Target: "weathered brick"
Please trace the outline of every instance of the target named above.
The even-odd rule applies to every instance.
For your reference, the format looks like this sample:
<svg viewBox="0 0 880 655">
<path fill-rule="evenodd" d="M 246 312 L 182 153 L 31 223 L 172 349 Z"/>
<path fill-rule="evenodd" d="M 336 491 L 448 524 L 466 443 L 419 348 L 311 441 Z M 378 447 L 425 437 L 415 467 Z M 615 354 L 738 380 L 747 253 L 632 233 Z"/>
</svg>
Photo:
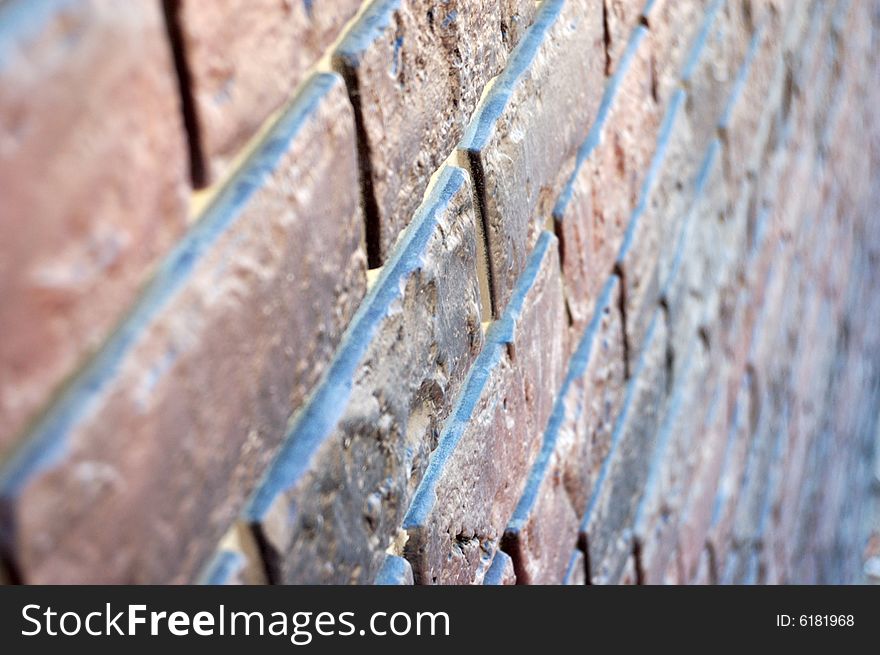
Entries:
<svg viewBox="0 0 880 655">
<path fill-rule="evenodd" d="M 647 2 L 643 0 L 603 0 L 602 6 L 605 47 L 605 70 L 607 75 L 611 75 L 616 71 L 618 63 L 623 55 L 632 32 L 638 25 Z"/>
<path fill-rule="evenodd" d="M 312 77 L 301 96 L 165 262 L 128 319 L 31 434 L 24 448 L 5 464 L 0 479 L 3 509 L 3 548 L 28 582 L 177 582 L 191 580 L 226 531 L 281 442 L 287 420 L 322 373 L 366 286 L 353 122 L 341 80 L 335 74 Z M 332 224 L 332 230 L 314 230 L 316 223 Z"/>
<path fill-rule="evenodd" d="M 560 281 L 556 238 L 546 231 L 539 239 L 504 314 L 490 329 L 484 349 L 475 363 L 429 463 L 427 471 L 403 522 L 408 536 L 405 553 L 413 565 L 416 581 L 422 583 L 479 583 L 525 485 L 525 478 L 540 449 L 541 439 L 564 376 L 567 350 L 564 309 Z"/>
<path fill-rule="evenodd" d="M 747 2 L 716 1 L 708 9 L 707 16 L 684 65 L 682 75 L 688 94 L 685 106 L 694 135 L 694 146 L 702 151 L 714 139 L 731 91 L 745 58 L 751 37 L 751 19 L 749 15 Z"/>
<path fill-rule="evenodd" d="M 195 139 L 194 177 L 198 185 L 214 181 L 226 173 L 246 144 L 260 129 L 264 122 L 292 96 L 296 87 L 306 79 L 309 69 L 317 62 L 361 4 L 361 0 L 334 0 L 330 2 L 279 2 L 275 0 L 223 0 L 207 3 L 190 0 L 164 0 L 175 38 L 181 65 L 187 72 L 188 87 L 184 92 L 188 110 L 192 113 L 191 138 Z"/>
<path fill-rule="evenodd" d="M 576 168 L 553 210 L 556 231 L 561 237 L 567 302 L 576 329 L 582 329 L 591 320 L 595 302 L 605 280 L 612 270 L 631 215 L 638 203 L 660 125 L 660 111 L 652 96 L 652 36 L 641 26 L 633 34 L 615 75 L 608 83 L 596 121 L 578 152 Z"/>
<path fill-rule="evenodd" d="M 485 84 L 502 70 L 512 44 L 507 40 L 516 37 L 535 9 L 517 8 L 502 0 L 376 0 L 363 12 L 333 54 L 335 65 L 345 76 L 360 124 L 365 175 L 365 201 L 370 222 L 369 246 L 376 265 L 385 261 L 403 228 L 408 224 L 423 195 L 429 177 L 450 154 L 473 114 Z M 515 29 L 505 31 L 505 24 Z"/>
<path fill-rule="evenodd" d="M 633 523 L 642 495 L 652 452 L 656 444 L 656 436 L 666 395 L 666 337 L 665 316 L 658 310 L 646 334 L 645 347 L 626 390 L 626 396 L 615 427 L 610 451 L 604 462 L 581 525 L 581 537 L 587 548 L 590 581 L 595 584 L 614 584 L 621 579 L 627 559 L 633 551 Z"/>
<path fill-rule="evenodd" d="M 372 581 L 385 557 L 385 550 L 398 540 L 398 527 L 468 370 L 481 347 L 480 302 L 476 270 L 476 225 L 471 188 L 463 170 L 450 166 L 444 170 L 364 304 L 328 370 L 328 375 L 290 429 L 286 444 L 265 477 L 248 510 L 248 518 L 256 527 L 276 581 L 291 583 L 352 583 Z"/>
<path fill-rule="evenodd" d="M 513 561 L 509 555 L 503 551 L 498 550 L 493 557 L 492 562 L 484 577 L 483 585 L 513 585 L 517 584 L 517 579 L 514 567 Z"/>
<path fill-rule="evenodd" d="M 656 437 L 656 446 L 651 454 L 650 468 L 645 481 L 644 494 L 636 511 L 633 531 L 640 556 L 643 582 L 649 584 L 661 583 L 677 541 L 679 520 L 684 506 L 703 437 L 701 430 L 708 403 L 702 390 L 707 382 L 708 364 L 705 349 L 695 336 L 688 351 L 679 355 L 687 360 L 682 369 Z"/>
<path fill-rule="evenodd" d="M 413 576 L 411 567 L 409 563 L 405 558 L 394 555 L 387 555 L 383 565 L 376 577 L 374 584 L 390 586 L 390 585 L 401 586 L 413 585 Z"/>
<path fill-rule="evenodd" d="M 0 433 L 0 454 L 10 451 L 28 422 L 65 378 L 93 352 L 122 316 L 161 258 L 186 228 L 186 139 L 175 98 L 175 70 L 157 3 L 29 1 L 11 0 L 0 8 L 0 272 Z"/>
<path fill-rule="evenodd" d="M 645 181 L 641 199 L 630 220 L 618 258 L 618 269 L 622 274 L 625 322 L 630 366 L 635 365 L 647 327 L 660 296 L 661 280 L 667 276 L 675 255 L 675 248 L 664 248 L 662 244 L 674 243 L 674 235 L 678 235 L 687 213 L 697 177 L 700 155 L 694 153 L 690 143 L 690 131 L 686 116 L 682 109 L 685 94 L 680 91 L 673 98 L 662 126 L 658 146 Z"/>
<path fill-rule="evenodd" d="M 501 315 L 531 250 L 545 226 L 555 200 L 573 169 L 577 149 L 586 137 L 598 109 L 602 86 L 602 14 L 599 0 L 548 0 L 542 4 L 534 23 L 512 54 L 506 68 L 484 95 L 459 147 L 467 155 L 477 187 L 486 235 L 495 316 Z"/>
<path fill-rule="evenodd" d="M 198 583 L 208 585 L 250 585 L 267 583 L 265 569 L 259 549 L 252 532 L 244 525 L 240 523 L 236 523 L 223 539 L 214 556 L 210 561 L 204 571 L 199 575 Z"/>
</svg>

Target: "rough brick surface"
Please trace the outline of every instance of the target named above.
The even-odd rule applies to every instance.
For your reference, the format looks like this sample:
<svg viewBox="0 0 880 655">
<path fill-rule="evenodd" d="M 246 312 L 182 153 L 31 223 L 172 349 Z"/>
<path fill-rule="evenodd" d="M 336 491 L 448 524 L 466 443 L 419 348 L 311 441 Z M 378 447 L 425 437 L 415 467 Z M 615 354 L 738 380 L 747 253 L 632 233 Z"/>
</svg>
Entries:
<svg viewBox="0 0 880 655">
<path fill-rule="evenodd" d="M 874 217 L 880 198 L 880 4 L 875 0 L 338 0 L 323 2 L 256 2 L 0 0 L 0 329 L 0 582 L 195 582 L 205 584 L 672 584 L 862 582 L 878 577 L 877 490 L 880 384 L 880 229 Z M 195 191 L 187 210 L 187 158 Z"/>
<path fill-rule="evenodd" d="M 174 67 L 157 3 L 25 1 L 15 0 L 0 8 L 0 279 L 0 436 L 0 454 L 8 452 L 20 431 L 57 386 L 110 332 L 157 263 L 186 227 L 186 139 L 178 109 Z"/>
<path fill-rule="evenodd" d="M 365 290 L 365 273 L 353 122 L 340 78 L 321 74 L 308 84 L 300 99 L 216 201 L 201 222 L 164 265 L 142 301 L 103 354 L 37 428 L 35 440 L 6 465 L 2 480 L 5 544 L 25 580 L 136 582 L 151 580 L 178 581 L 193 575 L 233 520 L 281 442 L 287 420 L 317 380 Z M 328 191 L 345 178 L 349 194 Z M 332 230 L 313 231 L 315 221 L 331 222 Z M 118 438 L 124 423 L 126 439 Z"/>
<path fill-rule="evenodd" d="M 601 3 L 593 0 L 551 1 L 542 4 L 533 25 L 512 54 L 508 66 L 487 91 L 459 147 L 467 154 L 478 191 L 488 249 L 489 267 L 495 313 L 501 315 L 532 248 L 545 225 L 556 198 L 573 166 L 576 151 L 588 132 L 599 105 L 603 75 L 600 59 L 602 48 Z M 556 119 L 559 113 L 571 115 L 573 120 L 561 122 Z"/>
<path fill-rule="evenodd" d="M 214 181 L 227 172 L 242 148 L 259 130 L 264 121 L 276 110 L 280 108 L 338 35 L 342 27 L 357 12 L 362 0 L 334 0 L 330 2 L 279 2 L 275 0 L 223 0 L 207 3 L 196 0 L 165 0 L 167 9 L 179 31 L 179 54 L 189 75 L 188 93 L 191 100 L 199 170 L 194 171 L 199 183 Z"/>
</svg>

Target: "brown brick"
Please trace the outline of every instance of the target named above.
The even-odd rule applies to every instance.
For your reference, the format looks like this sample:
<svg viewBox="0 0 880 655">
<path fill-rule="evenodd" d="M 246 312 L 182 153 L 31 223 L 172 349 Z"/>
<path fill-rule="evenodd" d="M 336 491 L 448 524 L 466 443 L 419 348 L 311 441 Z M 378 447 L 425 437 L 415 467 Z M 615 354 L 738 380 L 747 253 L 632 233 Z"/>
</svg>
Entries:
<svg viewBox="0 0 880 655">
<path fill-rule="evenodd" d="M 308 70 L 318 61 L 359 7 L 362 0 L 334 0 L 330 2 L 279 2 L 275 0 L 223 0 L 206 3 L 195 0 L 165 0 L 171 21 L 178 31 L 178 47 L 189 77 L 189 89 L 199 150 L 196 177 L 200 183 L 213 181 L 224 174 L 251 137 L 257 133 L 264 122 L 292 96 L 296 87 L 307 77 Z"/>
<path fill-rule="evenodd" d="M 471 370 L 451 417 L 447 423 L 403 524 L 408 535 L 406 553 L 413 566 L 417 583 L 479 583 L 524 488 L 526 476 L 539 451 L 543 433 L 564 374 L 567 349 L 565 324 L 555 236 L 546 232 L 541 236 L 503 316 L 490 329 L 485 347 Z"/>
<path fill-rule="evenodd" d="M 0 20 L 4 25 L 0 38 L 0 261 L 0 371 L 0 454 L 8 451 L 30 419 L 55 389 L 109 334 L 159 260 L 186 227 L 186 141 L 176 101 L 175 73 L 158 3 L 13 1 L 3 3 Z"/>
<path fill-rule="evenodd" d="M 513 561 L 509 555 L 503 551 L 500 550 L 495 553 L 490 566 L 485 575 L 483 582 L 484 585 L 513 585 L 517 584 L 517 579 L 514 567 Z"/>
<path fill-rule="evenodd" d="M 561 235 L 567 301 L 576 329 L 583 329 L 593 316 L 594 304 L 604 282 L 611 273 L 632 213 L 639 201 L 660 125 L 660 111 L 651 94 L 653 81 L 652 60 L 653 39 L 650 33 L 642 27 L 635 31 L 614 78 L 610 81 L 603 100 L 603 107 L 578 155 L 578 166 L 554 210 L 557 234 Z"/>
<path fill-rule="evenodd" d="M 286 444 L 266 476 L 246 514 L 260 534 L 269 565 L 279 583 L 363 583 L 372 581 L 384 561 L 386 549 L 399 541 L 398 528 L 466 374 L 482 344 L 480 299 L 476 271 L 476 226 L 472 190 L 464 171 L 453 166 L 442 170 L 432 190 L 373 289 L 330 367 L 327 377 L 293 425 Z"/>
<path fill-rule="evenodd" d="M 342 82 L 335 74 L 312 77 L 298 100 L 165 263 L 123 327 L 35 429 L 25 448 L 6 464 L 0 477 L 6 550 L 27 582 L 178 582 L 191 580 L 231 524 L 281 441 L 288 418 L 320 376 L 365 290 L 365 276 L 353 122 Z M 314 230 L 316 224 L 329 224 L 333 229 Z"/>
<path fill-rule="evenodd" d="M 680 81 L 683 68 L 697 36 L 705 21 L 710 0 L 649 0 L 645 14 L 647 25 L 654 35 L 657 55 L 655 62 L 657 97 L 661 106 L 665 105 L 672 96 Z"/>
<path fill-rule="evenodd" d="M 403 228 L 409 223 L 423 195 L 428 179 L 454 148 L 476 108 L 483 86 L 503 69 L 513 40 L 521 33 L 534 9 L 519 10 L 502 0 L 453 0 L 441 3 L 431 0 L 376 0 L 360 16 L 333 54 L 335 65 L 346 78 L 360 124 L 366 174 L 366 201 L 370 222 L 370 246 L 376 265 L 385 261 Z M 513 26 L 505 33 L 503 25 Z"/>
<path fill-rule="evenodd" d="M 658 310 L 646 334 L 645 347 L 626 390 L 626 397 L 614 430 L 610 452 L 604 463 L 581 526 L 581 537 L 587 547 L 590 581 L 595 584 L 615 584 L 623 577 L 627 559 L 633 551 L 632 530 L 637 508 L 640 503 L 666 395 L 666 332 L 664 314 Z"/>
<path fill-rule="evenodd" d="M 475 115 L 459 147 L 467 154 L 480 198 L 486 232 L 495 316 L 501 315 L 532 248 L 546 224 L 556 198 L 573 170 L 577 150 L 586 137 L 597 112 L 603 83 L 601 6 L 599 0 L 549 0 L 541 6 L 534 23 L 512 55 L 504 72 L 497 78 L 482 99 Z"/>
</svg>

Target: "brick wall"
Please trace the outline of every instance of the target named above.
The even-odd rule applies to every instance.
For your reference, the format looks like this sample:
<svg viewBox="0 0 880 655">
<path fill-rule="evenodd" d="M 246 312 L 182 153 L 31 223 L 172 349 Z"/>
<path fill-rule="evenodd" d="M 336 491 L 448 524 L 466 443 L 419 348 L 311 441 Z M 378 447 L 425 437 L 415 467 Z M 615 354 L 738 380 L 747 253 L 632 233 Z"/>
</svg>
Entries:
<svg viewBox="0 0 880 655">
<path fill-rule="evenodd" d="M 880 389 L 880 129 L 880 4 L 873 0 L 423 0 L 241 1 L 2 0 L 0 15 L 0 579 L 12 582 L 507 584 L 861 582 L 880 536 L 877 492 Z"/>
</svg>

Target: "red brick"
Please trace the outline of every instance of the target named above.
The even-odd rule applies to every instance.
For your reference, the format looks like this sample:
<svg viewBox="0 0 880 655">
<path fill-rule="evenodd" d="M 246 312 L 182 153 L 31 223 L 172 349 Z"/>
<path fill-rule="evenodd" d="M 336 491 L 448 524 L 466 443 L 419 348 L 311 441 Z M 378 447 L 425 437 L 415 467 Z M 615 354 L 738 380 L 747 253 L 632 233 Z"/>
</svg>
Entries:
<svg viewBox="0 0 880 655">
<path fill-rule="evenodd" d="M 195 0 L 172 0 L 171 19 L 179 30 L 179 46 L 189 77 L 191 97 L 203 172 L 196 171 L 199 182 L 213 181 L 226 174 L 244 147 L 272 114 L 294 95 L 294 89 L 305 80 L 310 69 L 333 42 L 346 23 L 356 12 L 362 0 L 334 0 L 330 2 L 279 2 L 275 0 L 223 0 L 206 3 Z"/>
<path fill-rule="evenodd" d="M 479 195 L 486 235 L 495 316 L 501 314 L 531 251 L 546 223 L 558 195 L 574 168 L 576 151 L 586 137 L 597 112 L 604 78 L 601 9 L 599 0 L 549 1 L 541 6 L 534 23 L 511 56 L 506 69 L 490 86 L 459 146 L 468 157 Z M 558 120 L 561 115 L 571 120 Z"/>
<path fill-rule="evenodd" d="M 579 153 L 578 167 L 554 211 L 557 233 L 561 235 L 567 301 L 576 329 L 583 329 L 592 318 L 595 303 L 604 282 L 612 271 L 630 218 L 639 201 L 660 125 L 660 111 L 651 94 L 653 79 L 653 37 L 645 28 L 638 28 L 604 97 L 608 108 L 599 115 Z"/>
<path fill-rule="evenodd" d="M 562 303 L 556 238 L 545 232 L 538 242 L 505 313 L 490 329 L 485 347 L 471 371 L 451 417 L 447 423 L 403 524 L 408 536 L 406 551 L 418 583 L 480 583 L 524 487 L 526 475 L 538 454 L 543 433 L 564 374 L 567 351 L 564 308 Z"/>
<path fill-rule="evenodd" d="M 267 473 L 246 514 L 260 535 L 267 561 L 279 583 L 370 583 L 382 565 L 389 547 L 398 553 L 400 544 L 399 526 L 467 373 L 482 344 L 475 236 L 477 230 L 472 190 L 463 169 L 448 166 L 437 177 L 435 185 L 368 297 L 318 388 L 292 426 L 284 448 Z"/>
<path fill-rule="evenodd" d="M 186 228 L 186 139 L 177 105 L 175 73 L 158 3 L 15 1 L 3 3 L 0 20 L 5 25 L 0 36 L 0 238 L 0 371 L 0 454 L 9 451 L 28 422 L 68 375 L 91 354 L 119 321 L 156 264 Z"/>
<path fill-rule="evenodd" d="M 408 224 L 420 202 L 430 176 L 451 153 L 474 112 L 485 84 L 503 69 L 514 40 L 531 19 L 534 8 L 516 8 L 501 0 L 452 0 L 441 3 L 425 0 L 380 0 L 371 4 L 360 16 L 333 54 L 334 64 L 346 78 L 360 124 L 366 180 L 366 201 L 371 224 L 369 237 L 376 265 L 386 260 L 402 229 Z M 514 29 L 499 29 L 499 22 Z"/>
<path fill-rule="evenodd" d="M 365 289 L 365 259 L 361 248 L 363 221 L 358 202 L 353 120 L 341 80 L 332 74 L 313 77 L 296 103 L 164 265 L 126 323 L 35 430 L 26 448 L 6 464 L 2 477 L 5 548 L 27 582 L 181 582 L 191 580 L 239 512 L 280 443 L 289 418 L 322 373 Z M 313 230 L 316 222 L 333 226 L 327 230 Z"/>
<path fill-rule="evenodd" d="M 632 534 L 637 509 L 641 500 L 666 396 L 666 329 L 663 313 L 658 310 L 647 332 L 644 350 L 629 382 L 622 410 L 615 426 L 611 449 L 604 463 L 581 526 L 581 537 L 587 547 L 590 580 L 594 584 L 615 584 L 623 577 L 627 559 L 634 550 Z"/>
</svg>

